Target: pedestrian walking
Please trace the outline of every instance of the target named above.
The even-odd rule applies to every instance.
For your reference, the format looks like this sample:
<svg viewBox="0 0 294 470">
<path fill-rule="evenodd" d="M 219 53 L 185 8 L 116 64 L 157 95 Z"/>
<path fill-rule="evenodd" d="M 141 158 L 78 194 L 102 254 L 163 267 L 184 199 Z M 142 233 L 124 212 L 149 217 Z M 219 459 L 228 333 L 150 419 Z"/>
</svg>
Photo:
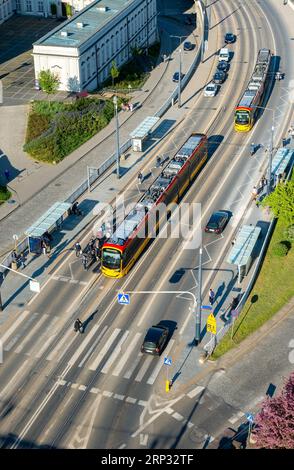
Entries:
<svg viewBox="0 0 294 470">
<path fill-rule="evenodd" d="M 132 113 L 133 109 L 133 104 L 131 103 L 129 103 L 129 109 Z"/>
<path fill-rule="evenodd" d="M 5 169 L 4 172 L 5 177 L 7 182 L 8 183 L 10 179 L 10 171 L 7 169 Z"/>
<path fill-rule="evenodd" d="M 215 297 L 215 293 L 214 292 L 210 287 L 209 292 L 209 301 L 210 305 L 213 305 Z"/>
<path fill-rule="evenodd" d="M 156 162 L 156 167 L 159 168 L 161 164 L 161 158 L 162 157 L 158 156 L 156 161 L 157 163 Z"/>
<path fill-rule="evenodd" d="M 140 171 L 138 174 L 138 180 L 140 184 L 142 183 L 143 179 L 143 175 Z"/>
<path fill-rule="evenodd" d="M 19 259 L 20 263 L 20 266 L 23 270 L 26 266 L 25 262 L 26 260 L 26 259 L 23 252 L 20 255 Z"/>
<path fill-rule="evenodd" d="M 76 257 L 79 257 L 80 256 L 82 251 L 81 246 L 78 241 L 77 243 L 76 241 L 75 246 Z"/>
<path fill-rule="evenodd" d="M 287 139 L 288 138 L 284 137 L 282 139 L 282 147 L 285 147 L 287 144 Z"/>
<path fill-rule="evenodd" d="M 252 200 L 255 201 L 257 200 L 258 190 L 256 186 L 254 186 L 252 190 Z"/>
</svg>

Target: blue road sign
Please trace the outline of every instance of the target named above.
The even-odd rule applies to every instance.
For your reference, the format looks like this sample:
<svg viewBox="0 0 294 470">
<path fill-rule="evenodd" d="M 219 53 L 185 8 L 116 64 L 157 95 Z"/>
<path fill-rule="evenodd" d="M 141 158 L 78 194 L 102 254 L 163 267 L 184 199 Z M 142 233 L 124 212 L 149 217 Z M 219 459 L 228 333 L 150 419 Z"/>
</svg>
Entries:
<svg viewBox="0 0 294 470">
<path fill-rule="evenodd" d="M 249 413 L 245 413 L 245 415 L 247 419 L 250 423 L 253 423 L 254 421 L 254 415 Z"/>
<path fill-rule="evenodd" d="M 129 294 L 119 293 L 118 296 L 118 303 L 123 305 L 127 305 L 130 304 L 130 296 Z"/>
<path fill-rule="evenodd" d="M 168 357 L 165 357 L 164 360 L 164 364 L 170 366 L 172 363 L 172 359 Z"/>
<path fill-rule="evenodd" d="M 201 309 L 205 309 L 212 310 L 212 306 L 208 305 L 203 305 L 202 304 Z"/>
</svg>

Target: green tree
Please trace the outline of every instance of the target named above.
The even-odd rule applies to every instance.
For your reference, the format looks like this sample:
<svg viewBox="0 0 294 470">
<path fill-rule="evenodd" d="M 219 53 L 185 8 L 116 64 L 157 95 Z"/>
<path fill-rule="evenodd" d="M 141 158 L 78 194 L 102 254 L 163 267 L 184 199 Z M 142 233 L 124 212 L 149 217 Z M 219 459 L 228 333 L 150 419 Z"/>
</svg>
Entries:
<svg viewBox="0 0 294 470">
<path fill-rule="evenodd" d="M 60 82 L 60 80 L 58 76 L 50 71 L 51 70 L 42 70 L 39 74 L 39 83 L 42 90 L 49 95 L 54 94 L 57 92 Z"/>
<path fill-rule="evenodd" d="M 112 64 L 112 66 L 110 70 L 111 75 L 112 79 L 112 86 L 114 86 L 114 80 L 119 77 L 120 72 L 116 65 L 116 63 L 113 59 Z"/>
<path fill-rule="evenodd" d="M 262 207 L 270 207 L 275 217 L 279 217 L 280 220 L 288 226 L 292 226 L 294 223 L 294 181 L 289 181 L 285 183 L 279 183 L 271 194 L 264 198 L 261 203 Z"/>
</svg>

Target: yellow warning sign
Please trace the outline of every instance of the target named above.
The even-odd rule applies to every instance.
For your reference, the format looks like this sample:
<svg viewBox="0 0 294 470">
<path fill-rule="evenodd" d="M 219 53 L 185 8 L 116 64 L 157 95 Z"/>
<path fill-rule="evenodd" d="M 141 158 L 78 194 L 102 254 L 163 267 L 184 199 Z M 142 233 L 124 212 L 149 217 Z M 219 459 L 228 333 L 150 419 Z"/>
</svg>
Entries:
<svg viewBox="0 0 294 470">
<path fill-rule="evenodd" d="M 209 332 L 215 335 L 216 335 L 217 329 L 216 324 L 216 320 L 212 313 L 208 316 L 207 321 L 207 332 Z"/>
</svg>

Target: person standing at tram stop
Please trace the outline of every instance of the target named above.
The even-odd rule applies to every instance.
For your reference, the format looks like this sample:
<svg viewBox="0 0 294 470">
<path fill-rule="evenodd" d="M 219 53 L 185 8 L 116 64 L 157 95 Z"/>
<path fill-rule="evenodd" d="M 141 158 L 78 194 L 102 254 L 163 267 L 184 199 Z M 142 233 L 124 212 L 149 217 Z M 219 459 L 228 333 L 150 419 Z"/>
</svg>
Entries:
<svg viewBox="0 0 294 470">
<path fill-rule="evenodd" d="M 143 179 L 143 175 L 140 171 L 138 174 L 138 179 L 139 183 L 142 183 Z"/>
<path fill-rule="evenodd" d="M 211 287 L 209 290 L 209 301 L 210 305 L 213 305 L 215 298 L 215 294 L 213 290 L 212 289 Z"/>
</svg>

